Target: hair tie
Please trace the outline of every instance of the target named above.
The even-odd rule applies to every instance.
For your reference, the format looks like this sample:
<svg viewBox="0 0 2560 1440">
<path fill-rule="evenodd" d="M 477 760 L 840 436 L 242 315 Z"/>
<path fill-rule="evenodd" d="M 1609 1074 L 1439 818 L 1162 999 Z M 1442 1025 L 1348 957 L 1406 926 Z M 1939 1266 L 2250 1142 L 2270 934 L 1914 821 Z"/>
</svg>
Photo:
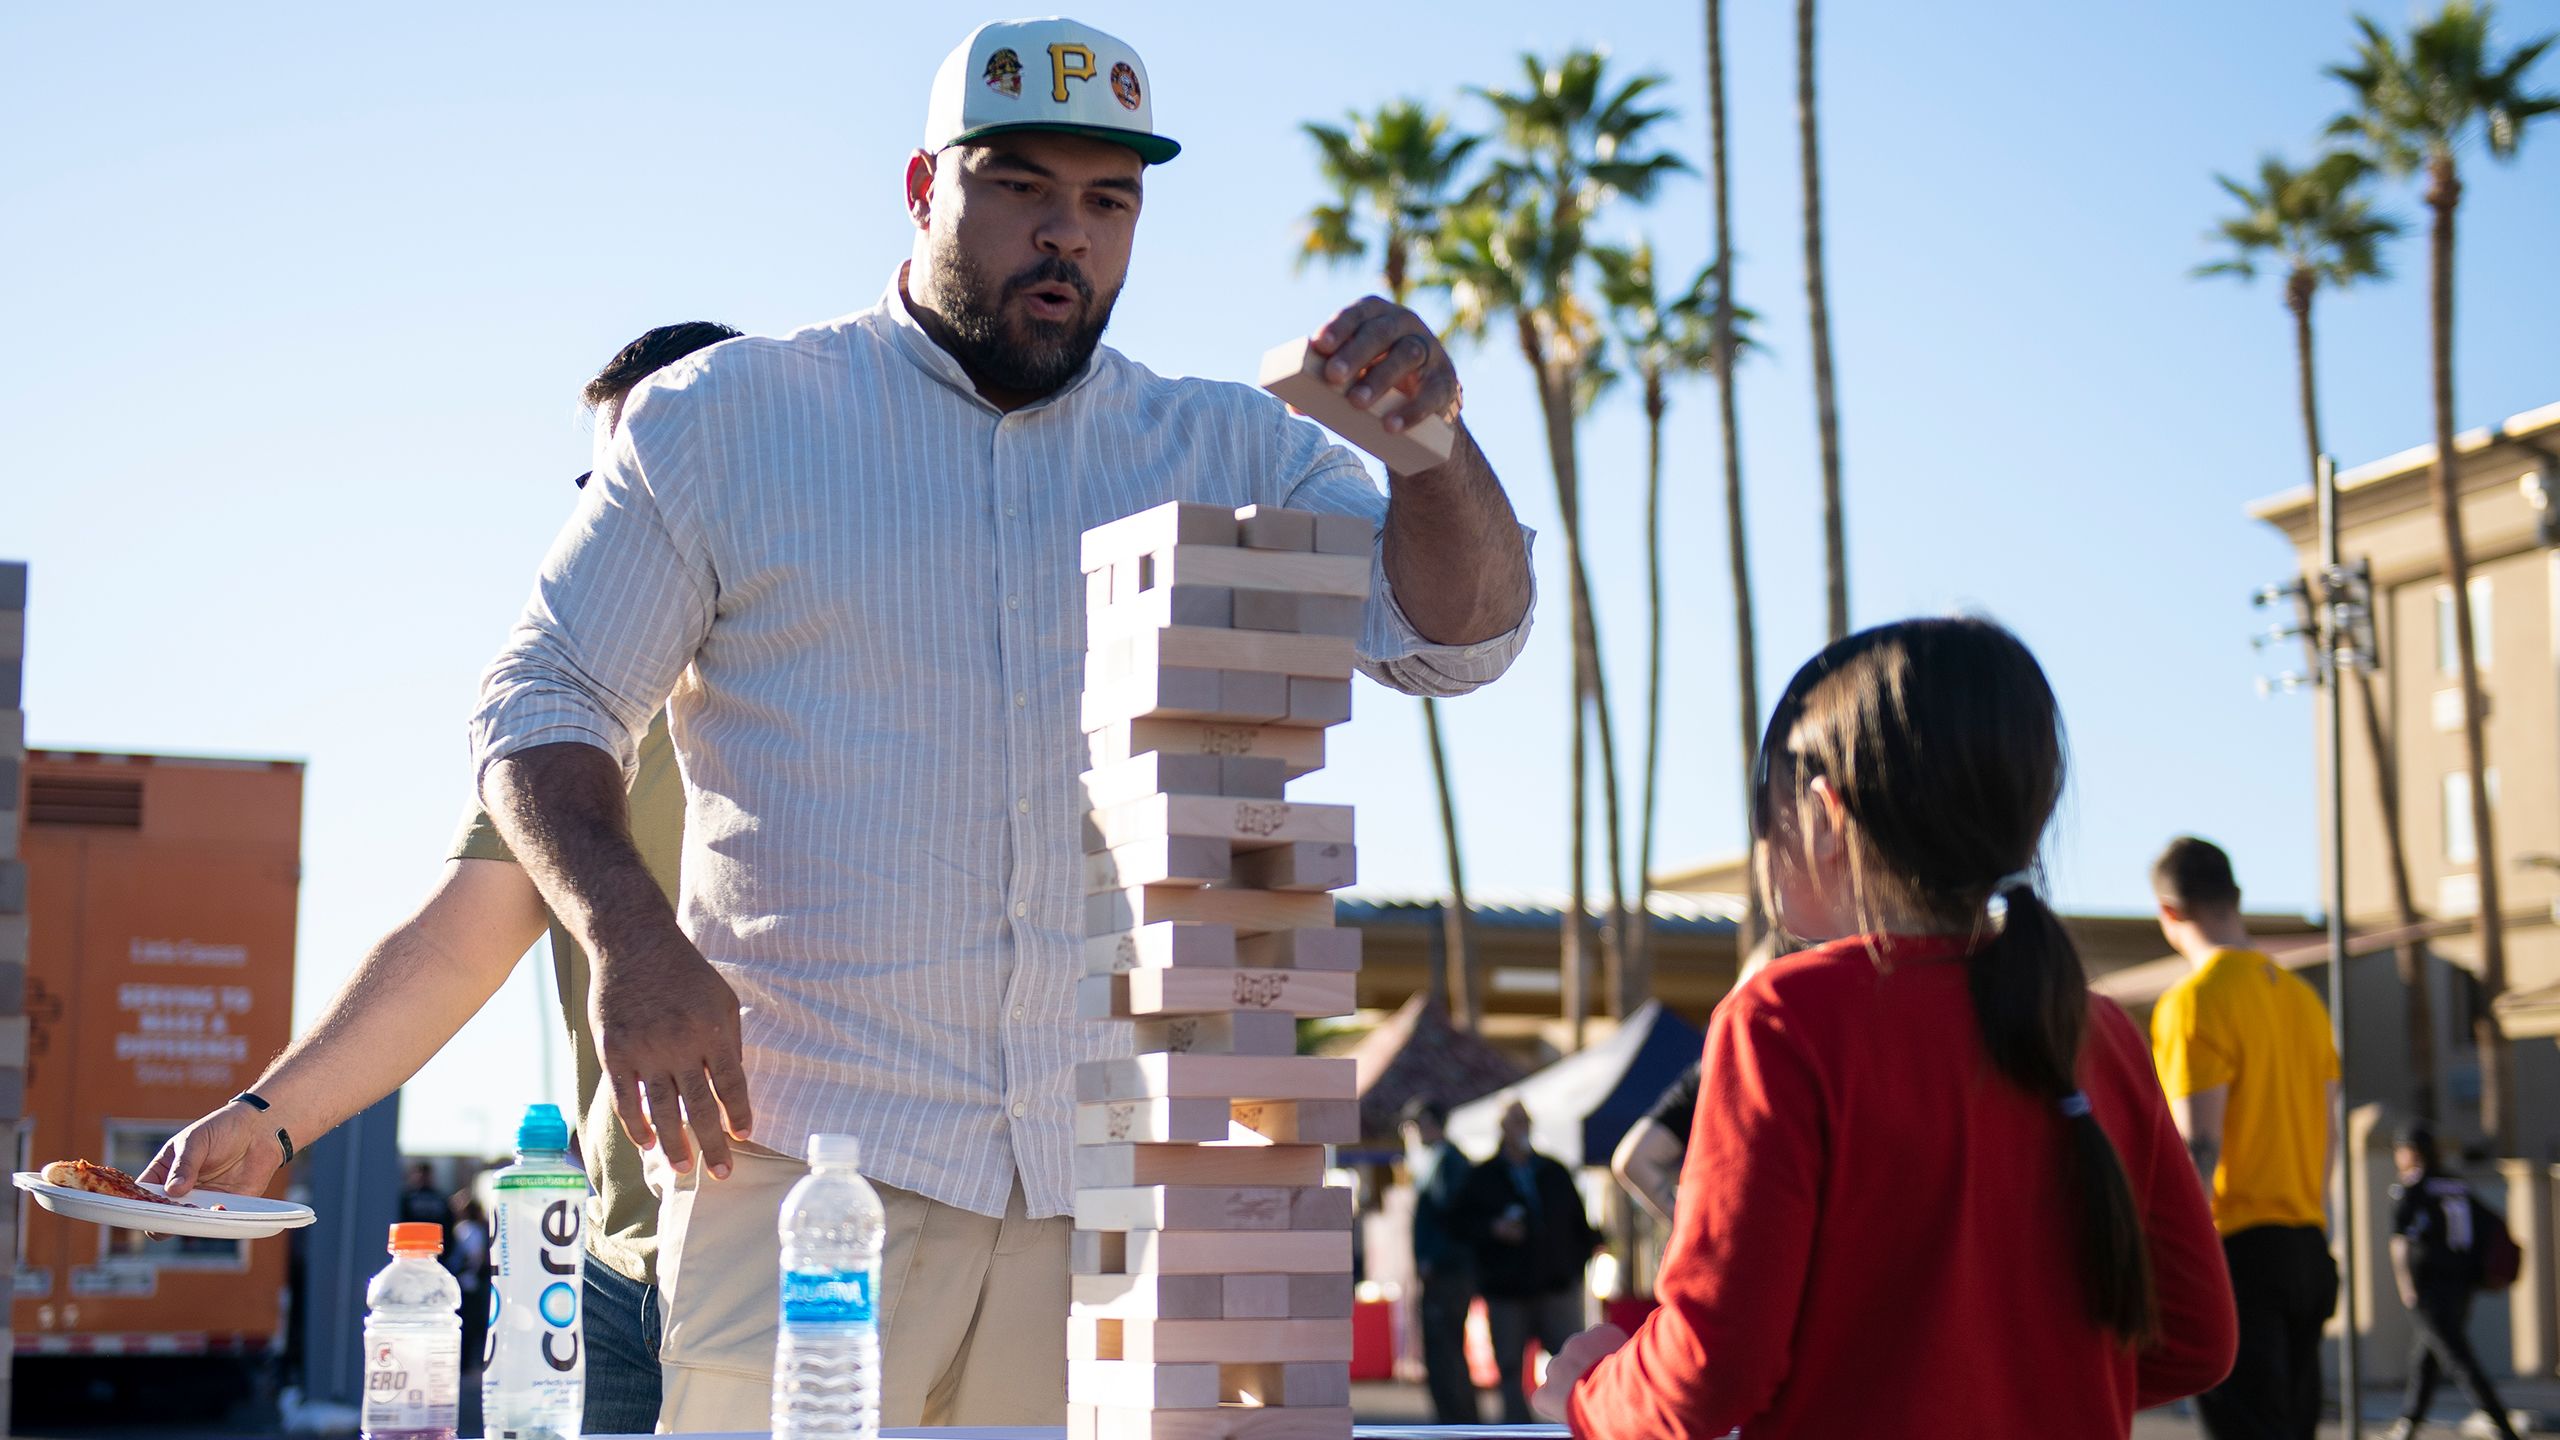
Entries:
<svg viewBox="0 0 2560 1440">
<path fill-rule="evenodd" d="M 2002 897 L 2019 890 L 2033 891 L 2035 882 L 2032 870 L 2022 869 L 2002 877 L 1991 886 L 1990 894 L 1995 897 Z"/>
<path fill-rule="evenodd" d="M 2091 1115 L 2091 1104 L 2085 1092 L 2076 1090 L 2058 1101 L 2059 1110 L 2067 1118 L 2082 1118 Z"/>
</svg>

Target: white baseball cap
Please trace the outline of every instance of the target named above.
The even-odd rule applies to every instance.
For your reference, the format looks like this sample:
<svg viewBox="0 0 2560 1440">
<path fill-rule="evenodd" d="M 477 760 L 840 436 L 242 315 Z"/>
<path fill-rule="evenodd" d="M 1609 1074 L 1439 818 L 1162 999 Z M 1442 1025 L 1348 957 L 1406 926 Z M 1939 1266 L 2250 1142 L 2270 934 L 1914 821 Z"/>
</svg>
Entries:
<svg viewBox="0 0 2560 1440">
<path fill-rule="evenodd" d="M 1175 158 L 1181 146 L 1153 129 L 1151 87 L 1143 61 L 1127 43 L 1072 19 L 1054 18 L 991 22 L 972 32 L 943 62 L 932 83 L 923 147 L 933 152 L 1005 132 L 1046 131 L 1075 134 L 1126 145 L 1152 166 Z"/>
</svg>

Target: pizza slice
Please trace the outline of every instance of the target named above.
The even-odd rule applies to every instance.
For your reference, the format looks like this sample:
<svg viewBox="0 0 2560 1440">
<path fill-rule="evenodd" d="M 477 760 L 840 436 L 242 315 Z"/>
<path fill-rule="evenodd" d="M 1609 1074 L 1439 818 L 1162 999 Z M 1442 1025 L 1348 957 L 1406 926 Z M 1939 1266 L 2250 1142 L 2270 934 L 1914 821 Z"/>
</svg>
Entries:
<svg viewBox="0 0 2560 1440">
<path fill-rule="evenodd" d="M 145 1189 L 121 1170 L 83 1160 L 62 1160 L 49 1163 L 43 1168 L 42 1177 L 47 1184 L 123 1199 L 161 1204 L 179 1208 L 202 1208 L 185 1201 L 172 1199 Z"/>
</svg>

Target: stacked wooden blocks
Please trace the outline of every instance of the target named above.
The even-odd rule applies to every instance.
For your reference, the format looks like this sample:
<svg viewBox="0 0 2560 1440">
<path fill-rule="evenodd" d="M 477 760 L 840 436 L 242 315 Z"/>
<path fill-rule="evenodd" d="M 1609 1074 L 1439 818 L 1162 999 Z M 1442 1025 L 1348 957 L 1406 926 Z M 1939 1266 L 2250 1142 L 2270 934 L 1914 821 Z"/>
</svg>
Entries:
<svg viewBox="0 0 2560 1440">
<path fill-rule="evenodd" d="M 1085 690 L 1087 967 L 1078 998 L 1085 1018 L 1133 1027 L 1133 1056 L 1078 1067 L 1076 1231 L 1070 1336 L 1070 1440 L 1343 1440 L 1351 1434 L 1351 1192 L 1323 1185 L 1326 1145 L 1358 1138 L 1352 1062 L 1296 1054 L 1296 1021 L 1353 1010 L 1359 932 L 1334 928 L 1331 891 L 1355 879 L 1351 807 L 1289 802 L 1284 783 L 1323 764 L 1324 727 L 1349 719 L 1349 684 L 1370 576 L 1373 529 L 1356 517 L 1171 503 L 1092 530 L 1083 537 L 1089 645 Z"/>
</svg>

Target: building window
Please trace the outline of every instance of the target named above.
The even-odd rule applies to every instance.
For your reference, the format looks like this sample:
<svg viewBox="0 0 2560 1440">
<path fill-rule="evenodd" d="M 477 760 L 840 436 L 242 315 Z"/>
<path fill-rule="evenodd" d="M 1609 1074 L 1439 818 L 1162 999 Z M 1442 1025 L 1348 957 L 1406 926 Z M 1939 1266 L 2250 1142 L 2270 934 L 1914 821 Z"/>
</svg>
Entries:
<svg viewBox="0 0 2560 1440">
<path fill-rule="evenodd" d="M 2477 663 L 2484 672 L 2494 664 L 2493 585 L 2490 576 L 2473 575 L 2468 582 L 2472 628 Z M 2459 674 L 2458 651 L 2451 586 L 2441 584 L 2435 588 L 2438 671 L 2441 676 L 2453 677 Z"/>
<path fill-rule="evenodd" d="M 2478 844 L 2471 811 L 2469 775 L 2467 769 L 2446 773 L 2442 780 L 2444 860 L 2451 865 L 2472 865 L 2478 862 Z M 2490 809 L 2494 813 L 2499 797 L 2498 768 L 2491 765 L 2484 770 Z"/>
</svg>

